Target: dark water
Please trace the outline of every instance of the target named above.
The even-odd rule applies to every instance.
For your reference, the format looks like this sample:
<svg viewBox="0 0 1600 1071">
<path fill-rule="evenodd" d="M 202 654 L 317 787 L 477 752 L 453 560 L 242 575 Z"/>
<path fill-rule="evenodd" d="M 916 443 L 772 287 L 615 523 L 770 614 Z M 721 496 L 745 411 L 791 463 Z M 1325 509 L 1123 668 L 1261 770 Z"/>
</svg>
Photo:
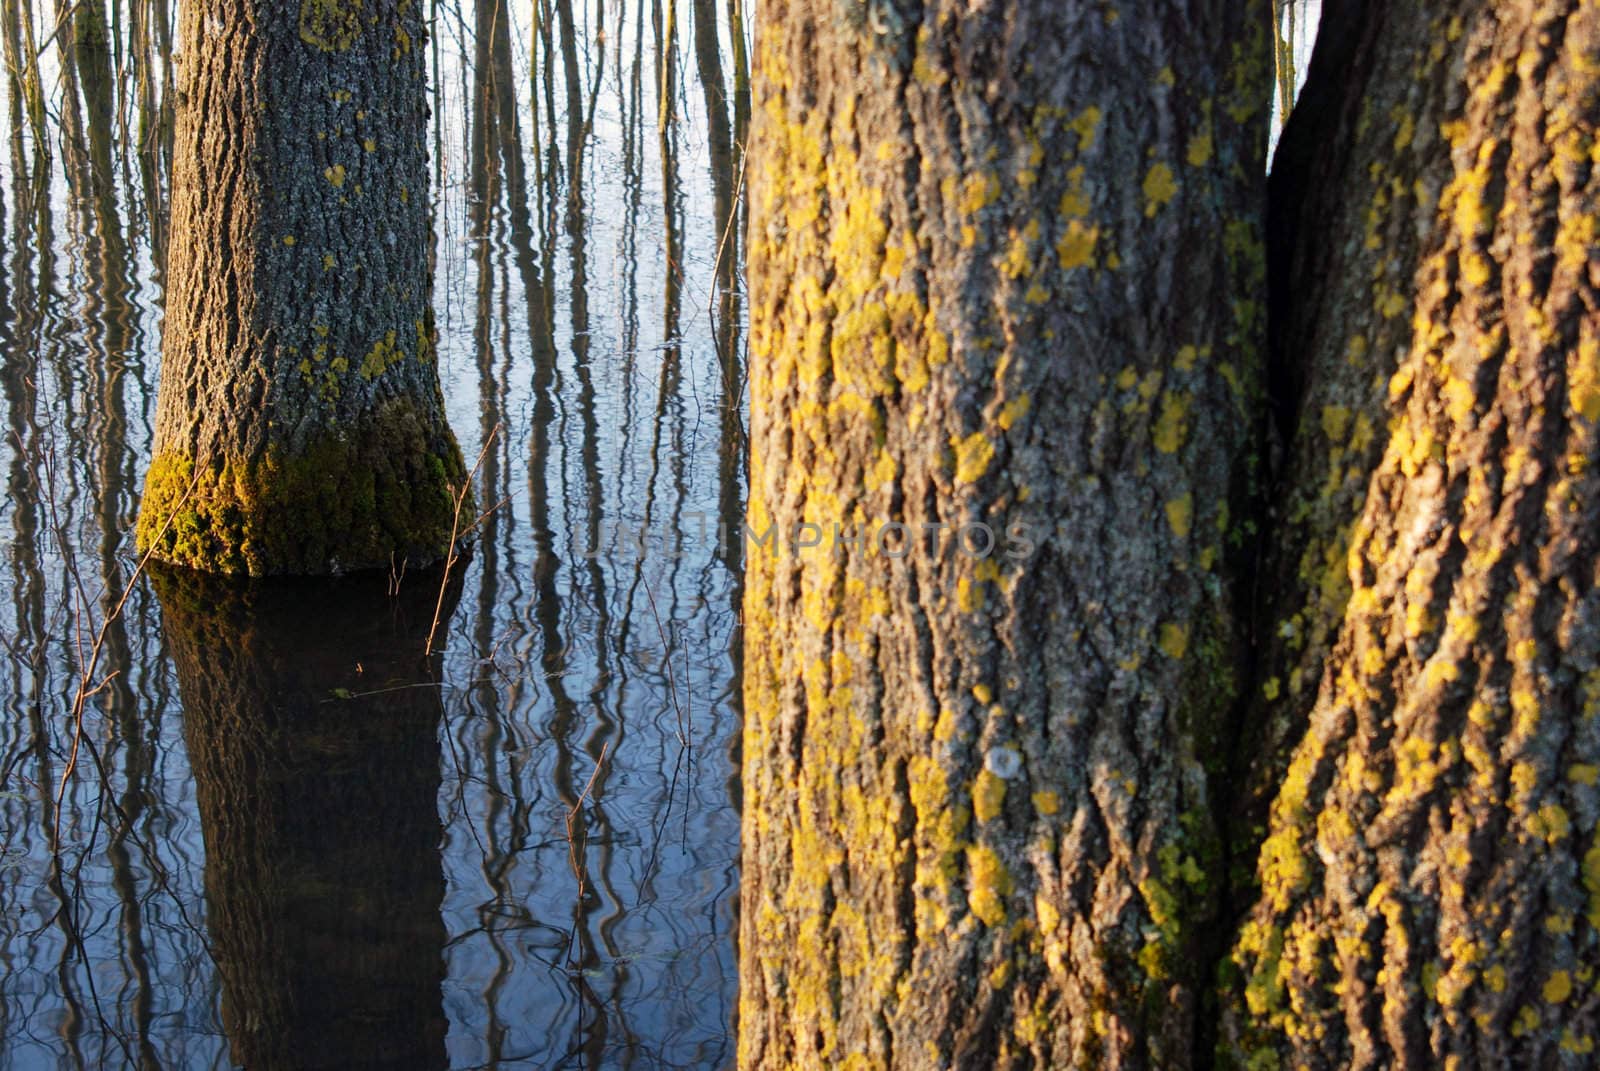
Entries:
<svg viewBox="0 0 1600 1071">
<path fill-rule="evenodd" d="M 738 563 L 716 536 L 742 515 L 741 316 L 737 291 L 739 163 L 730 150 L 735 60 L 726 5 L 516 4 L 436 7 L 436 297 L 445 397 L 465 454 L 481 457 L 479 501 L 492 504 L 473 557 L 447 589 L 433 656 L 422 653 L 441 589 L 439 576 L 405 576 L 393 598 L 385 578 L 243 587 L 162 573 L 134 577 L 133 524 L 151 437 L 162 321 L 160 137 L 140 138 L 162 97 L 158 12 L 146 2 L 115 9 L 111 83 L 64 69 L 54 43 L 37 66 L 48 102 L 40 143 L 6 79 L 7 148 L 0 151 L 0 378 L 8 432 L 0 450 L 0 642 L 0 1067 L 344 1067 L 365 1059 L 405 1067 L 721 1067 L 730 1064 L 736 988 Z M 33 11 L 36 42 L 49 36 L 57 11 Z"/>
</svg>

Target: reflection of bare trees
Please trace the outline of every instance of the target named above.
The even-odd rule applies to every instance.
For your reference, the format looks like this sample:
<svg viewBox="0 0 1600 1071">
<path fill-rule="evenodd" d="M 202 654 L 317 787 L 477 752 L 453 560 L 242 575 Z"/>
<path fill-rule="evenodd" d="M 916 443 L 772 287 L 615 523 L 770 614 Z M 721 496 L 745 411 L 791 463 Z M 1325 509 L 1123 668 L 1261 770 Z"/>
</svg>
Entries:
<svg viewBox="0 0 1600 1071">
<path fill-rule="evenodd" d="M 378 579 L 245 586 L 166 570 L 154 577 L 184 705 L 185 730 L 207 850 L 206 891 L 214 957 L 222 980 L 224 1017 L 235 1061 L 252 1068 L 391 1066 L 417 1069 L 444 1066 L 442 874 L 436 799 L 440 783 L 438 728 L 443 709 L 433 663 L 421 655 L 437 588 L 417 579 L 391 599 Z"/>
<path fill-rule="evenodd" d="M 441 260 L 442 361 L 453 400 L 478 410 L 480 434 L 505 426 L 483 463 L 481 504 L 512 500 L 486 523 L 464 583 L 474 586 L 450 644 L 451 688 L 422 705 L 354 719 L 344 736 L 287 708 L 266 686 L 281 671 L 306 695 L 319 662 L 295 670 L 260 598 L 167 610 L 177 678 L 167 669 L 154 589 L 142 583 L 107 636 L 103 668 L 117 671 L 89 706 L 84 755 L 60 809 L 61 839 L 50 844 L 70 736 L 69 570 L 37 493 L 41 457 L 56 457 L 62 521 L 93 619 L 133 572 L 128 526 L 149 437 L 173 104 L 182 82 L 166 0 L 0 0 L 5 177 L 0 274 L 0 391 L 11 435 L 0 448 L 0 538 L 0 681 L 7 691 L 0 758 L 0 797 L 0 948 L 16 965 L 0 998 L 0 1052 L 25 1064 L 42 1052 L 87 1065 L 214 1064 L 223 1031 L 239 1057 L 269 1067 L 310 1042 L 301 1009 L 336 995 L 356 1015 L 357 968 L 341 976 L 351 994 L 325 994 L 306 963 L 343 957 L 377 902 L 438 955 L 443 925 L 461 1043 L 487 1063 L 535 1058 L 705 1066 L 727 1055 L 735 856 L 737 537 L 712 554 L 719 519 L 735 533 L 743 513 L 742 148 L 748 121 L 747 0 L 484 0 L 437 4 L 433 47 Z M 355 818 L 311 829 L 282 800 L 359 814 L 366 787 L 354 751 L 408 765 L 397 782 L 373 789 L 408 801 L 394 858 L 369 857 Z M 359 969 L 395 980 L 367 997 L 410 1005 L 436 1031 L 442 967 L 410 960 L 390 930 L 389 951 Z M 444 720 L 444 868 L 421 853 L 427 720 Z M 431 922 L 315 854 L 418 880 L 447 901 Z M 660 537 L 642 564 L 613 538 L 646 518 Z M 308 748 L 350 775 L 339 785 L 303 783 Z M 393 1042 L 437 1061 L 436 1037 L 395 1027 Z M 255 948 L 303 917 L 323 933 Z M 304 629 L 334 652 L 347 642 L 314 622 Z M 430 600 L 435 591 L 413 575 L 401 587 Z M 354 905 L 336 916 L 313 890 Z M 258 668 L 235 681 L 221 662 Z"/>
</svg>

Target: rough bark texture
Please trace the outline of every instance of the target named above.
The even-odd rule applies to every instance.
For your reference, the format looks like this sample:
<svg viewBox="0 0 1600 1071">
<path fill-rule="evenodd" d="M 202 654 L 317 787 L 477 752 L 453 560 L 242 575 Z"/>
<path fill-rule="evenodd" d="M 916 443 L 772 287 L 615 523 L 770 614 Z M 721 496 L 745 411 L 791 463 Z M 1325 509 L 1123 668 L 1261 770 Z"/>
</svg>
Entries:
<svg viewBox="0 0 1600 1071">
<path fill-rule="evenodd" d="M 439 914 L 444 882 L 439 852 L 440 694 L 432 675 L 439 661 L 421 657 L 439 588 L 415 577 L 391 600 L 376 579 L 346 580 L 331 588 L 300 583 L 246 586 L 192 572 L 161 569 L 153 575 L 183 702 L 185 739 L 205 841 L 207 925 L 221 986 L 223 1018 L 236 1064 L 255 1069 L 447 1066 L 442 993 L 446 933 Z"/>
<path fill-rule="evenodd" d="M 1431 3 L 1346 1 L 1329 5 L 1305 97 L 1290 122 L 1273 180 L 1278 360 L 1292 443 L 1265 602 L 1268 649 L 1253 723 L 1270 743 L 1252 784 L 1267 834 L 1257 863 L 1260 889 L 1235 948 L 1241 997 L 1231 1016 L 1232 1056 L 1252 1067 L 1593 1067 L 1600 967 L 1600 647 L 1600 491 L 1594 466 L 1600 387 L 1595 221 L 1600 202 L 1600 8 L 1572 0 Z"/>
<path fill-rule="evenodd" d="M 389 565 L 393 557 L 427 561 L 443 553 L 451 530 L 450 485 L 462 479 L 460 455 L 445 421 L 434 361 L 422 10 L 413 0 L 185 0 L 168 266 L 169 279 L 155 448 L 140 520 L 140 541 L 167 561 L 218 572 L 316 572 Z"/>
<path fill-rule="evenodd" d="M 1239 520 L 1261 399 L 1258 370 L 1264 321 L 1260 204 L 1270 65 L 1266 3 L 1038 0 L 834 4 L 796 0 L 763 8 L 750 177 L 752 469 L 749 526 L 783 545 L 748 545 L 740 1059 L 743 1067 L 1185 1066 L 1191 1059 L 1215 938 L 1221 853 L 1212 807 L 1238 665 L 1226 561 L 1246 534 Z M 995 533 L 995 552 L 982 559 L 957 544 L 960 526 L 980 523 Z M 796 553 L 788 540 L 803 521 L 822 527 L 823 545 Z M 894 530 L 877 546 L 880 523 L 909 524 L 914 548 L 900 557 Z M 833 524 L 867 541 L 834 546 Z"/>
</svg>

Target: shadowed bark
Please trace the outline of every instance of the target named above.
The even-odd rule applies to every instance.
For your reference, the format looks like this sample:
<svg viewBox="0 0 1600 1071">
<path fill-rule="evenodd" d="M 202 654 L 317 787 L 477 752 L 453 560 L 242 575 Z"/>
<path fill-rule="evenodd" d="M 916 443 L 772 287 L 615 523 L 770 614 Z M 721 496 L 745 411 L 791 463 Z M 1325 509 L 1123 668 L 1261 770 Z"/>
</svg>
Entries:
<svg viewBox="0 0 1600 1071">
<path fill-rule="evenodd" d="M 1287 129 L 1272 180 L 1277 381 L 1291 444 L 1263 587 L 1263 655 L 1248 737 L 1263 744 L 1245 812 L 1266 833 L 1257 867 L 1260 889 L 1238 936 L 1239 1000 L 1230 1017 L 1231 1055 L 1251 1067 L 1592 1067 L 1600 964 L 1600 607 L 1600 487 L 1593 463 L 1600 410 L 1596 137 L 1600 108 L 1600 10 L 1572 0 L 1329 2 L 1305 94 Z"/>
</svg>

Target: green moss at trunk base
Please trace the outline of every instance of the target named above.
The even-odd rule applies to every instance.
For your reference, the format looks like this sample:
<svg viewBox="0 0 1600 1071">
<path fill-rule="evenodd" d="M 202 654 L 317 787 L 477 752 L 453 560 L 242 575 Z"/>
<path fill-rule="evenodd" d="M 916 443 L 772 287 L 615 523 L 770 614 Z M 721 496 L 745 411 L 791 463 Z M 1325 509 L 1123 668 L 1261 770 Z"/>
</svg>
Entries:
<svg viewBox="0 0 1600 1071">
<path fill-rule="evenodd" d="M 203 460 L 196 479 L 196 458 L 169 452 L 156 456 L 147 475 L 137 534 L 138 549 L 170 563 L 208 572 L 254 575 L 337 573 L 404 562 L 422 566 L 445 556 L 454 518 L 454 490 L 466 479 L 460 453 L 447 427 L 430 425 L 408 401 L 393 401 L 346 428 L 326 434 L 295 456 L 274 445 L 259 459 L 217 457 Z M 468 522 L 473 514 L 470 503 L 462 510 Z"/>
</svg>

